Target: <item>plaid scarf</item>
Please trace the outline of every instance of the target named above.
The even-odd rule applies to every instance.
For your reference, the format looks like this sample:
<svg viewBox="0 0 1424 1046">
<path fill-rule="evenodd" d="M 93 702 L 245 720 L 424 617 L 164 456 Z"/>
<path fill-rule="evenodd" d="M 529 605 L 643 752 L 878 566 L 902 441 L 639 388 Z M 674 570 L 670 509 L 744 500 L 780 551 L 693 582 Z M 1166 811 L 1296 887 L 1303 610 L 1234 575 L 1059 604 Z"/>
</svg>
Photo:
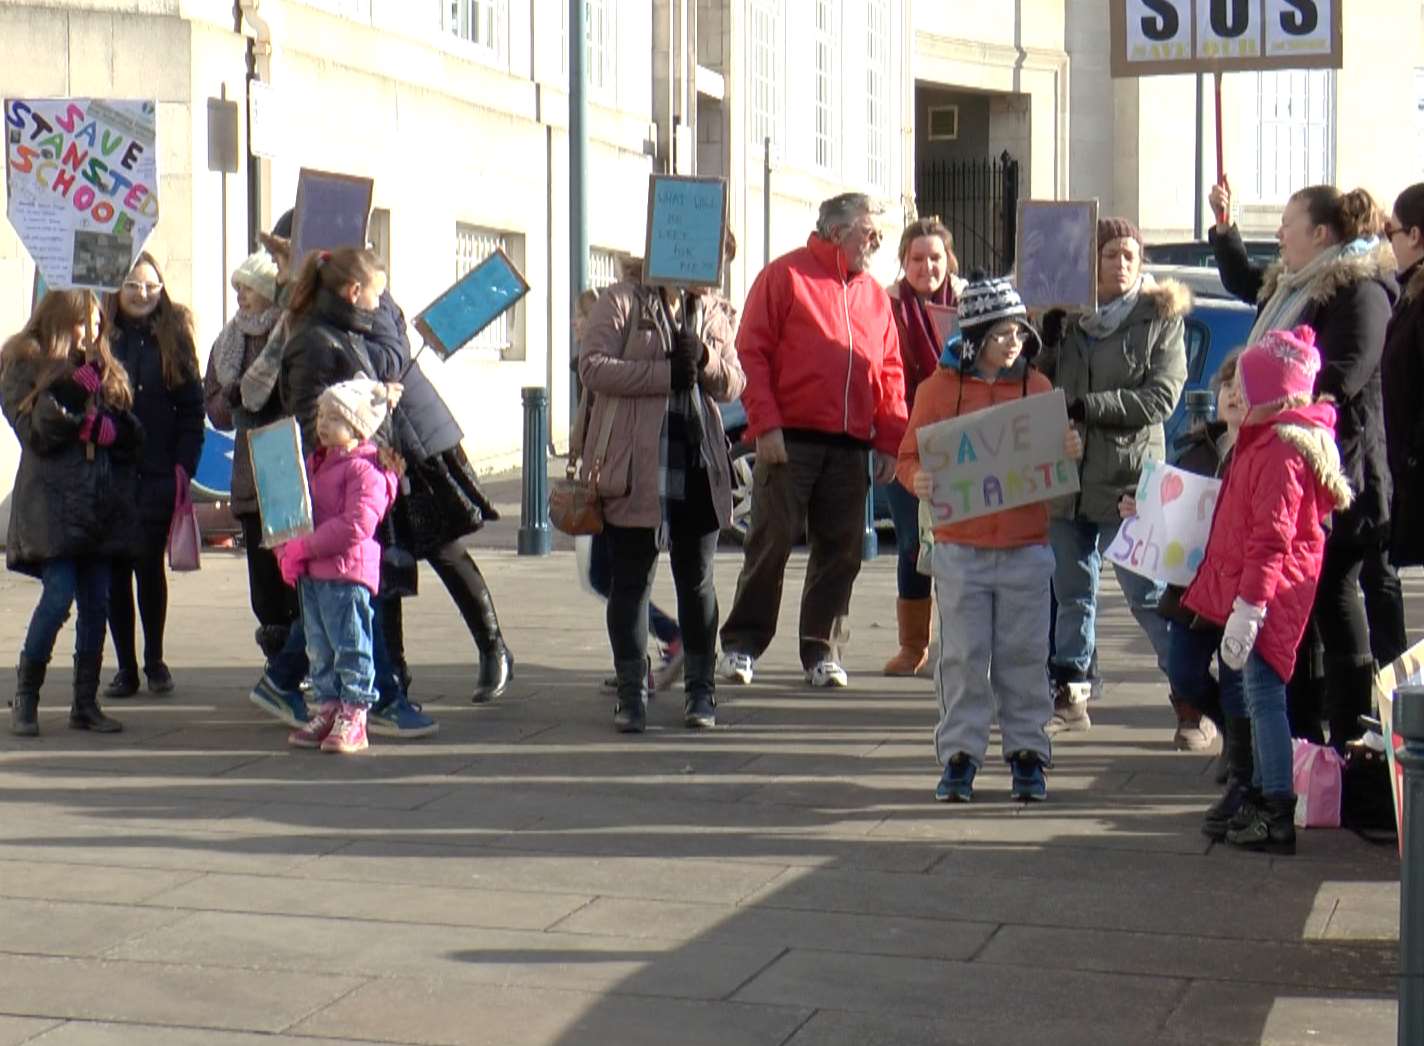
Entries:
<svg viewBox="0 0 1424 1046">
<path fill-rule="evenodd" d="M 669 502 L 685 502 L 687 495 L 687 476 L 690 468 L 699 467 L 705 470 L 711 466 L 706 446 L 703 406 L 698 386 L 694 384 L 692 389 L 674 392 L 669 395 L 660 435 L 658 487 L 661 519 L 657 534 L 657 548 L 667 549 L 670 534 Z M 668 356 L 674 343 L 672 319 L 658 294 L 654 314 L 658 335 Z M 685 311 L 682 320 L 688 322 Z"/>
</svg>

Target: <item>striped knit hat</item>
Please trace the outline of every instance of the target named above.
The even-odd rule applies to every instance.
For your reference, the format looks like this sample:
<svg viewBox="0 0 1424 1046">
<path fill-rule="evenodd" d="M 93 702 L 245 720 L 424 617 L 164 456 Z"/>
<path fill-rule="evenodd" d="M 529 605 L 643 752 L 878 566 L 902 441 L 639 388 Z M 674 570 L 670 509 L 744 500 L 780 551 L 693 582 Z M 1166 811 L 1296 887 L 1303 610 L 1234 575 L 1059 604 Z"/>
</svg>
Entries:
<svg viewBox="0 0 1424 1046">
<path fill-rule="evenodd" d="M 962 369 L 972 368 L 984 337 L 995 325 L 1004 320 L 1015 320 L 1026 329 L 1030 336 L 1024 348 L 1023 357 L 1030 360 L 1036 355 L 1040 344 L 1036 333 L 1028 321 L 1026 308 L 1013 284 L 1008 279 L 991 277 L 975 272 L 959 297 L 957 317 L 960 339 L 957 345 L 952 342 L 947 348 L 957 359 L 957 365 Z"/>
</svg>

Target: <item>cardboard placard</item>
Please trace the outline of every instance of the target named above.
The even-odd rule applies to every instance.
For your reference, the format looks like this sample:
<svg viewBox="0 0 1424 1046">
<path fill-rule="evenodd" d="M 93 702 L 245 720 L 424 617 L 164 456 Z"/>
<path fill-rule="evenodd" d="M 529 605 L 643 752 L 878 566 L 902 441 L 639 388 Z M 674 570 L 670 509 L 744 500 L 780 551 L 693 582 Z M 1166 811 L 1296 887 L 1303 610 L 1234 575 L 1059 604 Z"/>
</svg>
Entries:
<svg viewBox="0 0 1424 1046">
<path fill-rule="evenodd" d="M 311 169 L 301 168 L 299 178 L 292 233 L 292 264 L 298 268 L 311 250 L 329 250 L 341 248 L 365 248 L 374 184 L 372 179 Z"/>
<path fill-rule="evenodd" d="M 1152 580 L 1185 587 L 1191 582 L 1204 556 L 1214 510 L 1221 488 L 1221 480 L 1196 474 L 1160 462 L 1149 460 L 1144 463 L 1136 492 L 1136 514 L 1122 521 L 1116 536 L 1103 557 L 1118 566 Z"/>
<path fill-rule="evenodd" d="M 1374 676 L 1373 691 L 1381 722 L 1394 803 L 1400 856 L 1403 856 L 1404 840 L 1403 803 L 1403 769 L 1398 763 L 1395 750 L 1404 744 L 1404 738 L 1394 731 L 1394 692 L 1397 688 L 1409 685 L 1424 685 L 1424 640 L 1413 646 L 1388 665 L 1380 669 Z"/>
<path fill-rule="evenodd" d="M 1017 289 L 1026 307 L 1037 309 L 1060 309 L 1092 312 L 1097 306 L 1098 253 L 1096 240 L 1098 205 L 1096 200 L 1064 201 L 1024 200 L 1019 205 L 1016 275 Z"/>
<path fill-rule="evenodd" d="M 159 218 L 155 103 L 149 100 L 57 99 L 7 99 L 4 106 L 7 198 L 7 215 L 50 289 L 84 288 L 99 291 L 118 291 Z"/>
<path fill-rule="evenodd" d="M 269 549 L 313 531 L 312 506 L 309 483 L 301 448 L 301 433 L 295 418 L 288 417 L 250 431 L 248 443 L 263 529 L 262 546 Z"/>
<path fill-rule="evenodd" d="M 727 208 L 726 183 L 724 179 L 651 174 L 649 184 L 648 213 L 643 282 L 650 285 L 699 286 L 718 287 L 722 281 Z"/>
<path fill-rule="evenodd" d="M 934 525 L 954 523 L 1077 492 L 1079 488 L 1078 466 L 1063 455 L 1068 422 L 1065 395 L 1060 388 L 936 423 L 916 430 L 921 467 L 933 475 L 933 490 L 929 503 Z"/>
<path fill-rule="evenodd" d="M 415 317 L 413 323 L 428 345 L 443 358 L 447 358 L 467 343 L 504 312 L 515 305 L 529 290 L 529 285 L 512 261 L 502 249 L 496 248 L 492 254 L 475 266 Z"/>
<path fill-rule="evenodd" d="M 1343 66 L 1342 15 L 1343 0 L 1113 0 L 1110 9 L 1110 60 L 1112 77 L 1128 77 L 1292 68 L 1339 68 Z"/>
<path fill-rule="evenodd" d="M 941 353 L 958 332 L 958 311 L 956 307 L 940 305 L 934 302 L 925 303 L 936 339 L 936 343 Z"/>
</svg>

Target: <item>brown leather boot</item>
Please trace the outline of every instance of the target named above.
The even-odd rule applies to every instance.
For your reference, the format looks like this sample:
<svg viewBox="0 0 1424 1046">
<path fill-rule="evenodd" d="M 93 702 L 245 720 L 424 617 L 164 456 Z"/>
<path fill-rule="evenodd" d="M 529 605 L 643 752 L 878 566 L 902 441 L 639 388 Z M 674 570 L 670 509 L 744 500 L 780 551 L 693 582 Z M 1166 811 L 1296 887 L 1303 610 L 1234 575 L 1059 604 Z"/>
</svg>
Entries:
<svg viewBox="0 0 1424 1046">
<path fill-rule="evenodd" d="M 900 647 L 898 653 L 885 664 L 883 672 L 887 676 L 913 676 L 926 663 L 932 610 L 932 599 L 897 599 L 897 613 Z"/>
</svg>

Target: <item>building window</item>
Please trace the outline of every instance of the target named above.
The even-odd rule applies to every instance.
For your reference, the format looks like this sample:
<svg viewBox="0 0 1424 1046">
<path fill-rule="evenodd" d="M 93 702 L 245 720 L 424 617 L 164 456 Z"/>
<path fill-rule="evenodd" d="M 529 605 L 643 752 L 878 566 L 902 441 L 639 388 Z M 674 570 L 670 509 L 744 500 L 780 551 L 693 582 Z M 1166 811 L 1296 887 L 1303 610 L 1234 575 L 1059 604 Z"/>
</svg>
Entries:
<svg viewBox="0 0 1424 1046">
<path fill-rule="evenodd" d="M 507 0 L 445 0 L 445 27 L 448 32 L 496 56 L 502 55 L 505 50 L 504 44 L 505 20 Z"/>
<path fill-rule="evenodd" d="M 959 106 L 955 105 L 929 106 L 927 117 L 927 137 L 929 141 L 953 141 L 958 139 Z"/>
<path fill-rule="evenodd" d="M 872 187 L 886 188 L 890 180 L 890 44 L 888 0 L 867 0 L 867 70 L 866 135 L 867 179 Z"/>
<path fill-rule="evenodd" d="M 1334 79 L 1332 70 L 1283 70 L 1257 73 L 1258 83 L 1258 160 L 1257 193 L 1259 202 L 1285 202 L 1294 191 L 1305 186 L 1333 182 L 1333 155 Z"/>
<path fill-rule="evenodd" d="M 585 23 L 587 44 L 585 61 L 589 87 L 595 92 L 607 96 L 615 95 L 616 77 L 615 66 L 616 40 L 613 5 L 607 0 L 587 0 L 585 7 Z"/>
<path fill-rule="evenodd" d="M 504 250 L 519 269 L 523 266 L 523 235 L 458 223 L 456 224 L 456 240 L 455 279 L 460 279 L 498 248 Z M 519 302 L 501 314 L 469 343 L 470 351 L 504 360 L 522 360 L 524 356 L 523 331 L 523 303 Z"/>
<path fill-rule="evenodd" d="M 834 6 L 831 0 L 814 0 L 815 10 L 814 41 L 814 129 L 815 160 L 818 167 L 828 170 L 834 168 L 835 108 L 835 57 L 836 35 L 834 31 Z"/>
<path fill-rule="evenodd" d="M 590 288 L 600 291 L 622 279 L 619 255 L 615 252 L 593 247 L 590 251 L 588 273 L 588 284 Z"/>
<path fill-rule="evenodd" d="M 780 72 L 782 4 L 776 0 L 752 0 L 749 10 L 750 94 L 751 107 L 748 120 L 752 141 L 762 143 L 769 138 L 775 143 L 779 141 L 779 116 L 781 109 L 779 93 Z"/>
</svg>

